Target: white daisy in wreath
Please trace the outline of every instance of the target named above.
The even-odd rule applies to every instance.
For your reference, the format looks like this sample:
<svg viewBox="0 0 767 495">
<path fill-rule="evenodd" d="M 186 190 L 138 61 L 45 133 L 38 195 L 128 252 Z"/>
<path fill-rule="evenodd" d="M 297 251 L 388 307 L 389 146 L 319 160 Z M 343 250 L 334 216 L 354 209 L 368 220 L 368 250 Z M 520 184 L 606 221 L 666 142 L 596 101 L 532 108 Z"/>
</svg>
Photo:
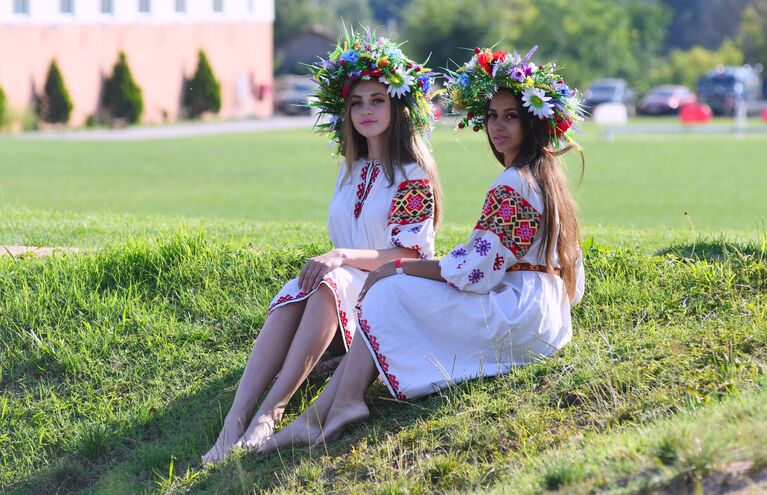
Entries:
<svg viewBox="0 0 767 495">
<path fill-rule="evenodd" d="M 395 73 L 387 76 L 382 76 L 379 78 L 379 82 L 389 85 L 387 91 L 390 96 L 399 98 L 411 91 L 411 86 L 415 80 L 413 76 L 405 72 L 404 68 L 397 67 Z"/>
<path fill-rule="evenodd" d="M 523 106 L 528 107 L 530 112 L 540 118 L 551 118 L 553 111 L 553 107 L 548 103 L 551 97 L 545 96 L 545 90 L 538 88 L 525 88 L 522 92 L 522 98 Z"/>
</svg>

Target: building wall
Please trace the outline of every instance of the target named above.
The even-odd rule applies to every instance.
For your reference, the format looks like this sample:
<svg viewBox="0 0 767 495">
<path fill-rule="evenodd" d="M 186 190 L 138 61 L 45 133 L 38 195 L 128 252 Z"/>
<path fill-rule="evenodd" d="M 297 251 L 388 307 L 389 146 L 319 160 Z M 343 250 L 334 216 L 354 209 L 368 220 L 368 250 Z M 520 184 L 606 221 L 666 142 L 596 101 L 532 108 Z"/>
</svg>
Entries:
<svg viewBox="0 0 767 495">
<path fill-rule="evenodd" d="M 274 0 L 220 0 L 221 12 L 215 10 L 216 0 L 183 0 L 178 4 L 176 0 L 147 0 L 121 0 L 113 0 L 105 3 L 112 6 L 112 13 L 103 13 L 104 0 L 67 0 L 68 5 L 72 5 L 72 13 L 61 12 L 62 0 L 26 0 L 27 13 L 15 13 L 17 0 L 0 0 L 0 25 L 52 24 L 56 25 L 79 24 L 112 24 L 127 23 L 136 24 L 193 23 L 218 22 L 272 22 L 274 18 Z M 149 5 L 149 12 L 140 11 L 140 5 Z M 179 4 L 185 7 L 182 11 L 176 11 Z"/>
<path fill-rule="evenodd" d="M 110 75 L 119 51 L 125 51 L 131 70 L 144 96 L 143 122 L 158 122 L 177 119 L 180 111 L 184 78 L 192 75 L 196 67 L 198 49 L 204 49 L 222 90 L 221 117 L 269 116 L 272 112 L 273 60 L 273 1 L 254 0 L 254 12 L 248 12 L 248 0 L 224 0 L 225 11 L 217 18 L 199 6 L 213 3 L 202 0 L 187 0 L 188 17 L 173 23 L 165 17 L 174 15 L 175 0 L 152 0 L 152 10 L 143 21 L 135 21 L 138 1 L 114 0 L 115 18 L 110 22 L 90 22 L 100 7 L 100 0 L 75 0 L 75 20 L 60 22 L 52 20 L 58 13 L 59 0 L 29 0 L 30 13 L 26 22 L 7 22 L 8 12 L 0 11 L 0 86 L 4 87 L 10 108 L 18 114 L 29 109 L 35 95 L 42 92 L 49 64 L 53 58 L 57 60 L 74 104 L 70 125 L 83 125 L 89 114 L 97 114 L 103 80 Z M 0 5 L 7 10 L 12 1 L 0 0 Z M 54 5 L 55 9 L 44 11 L 36 6 Z M 135 11 L 117 9 L 134 3 Z M 240 14 L 252 17 L 241 20 Z M 13 13 L 11 17 L 24 17 Z"/>
</svg>

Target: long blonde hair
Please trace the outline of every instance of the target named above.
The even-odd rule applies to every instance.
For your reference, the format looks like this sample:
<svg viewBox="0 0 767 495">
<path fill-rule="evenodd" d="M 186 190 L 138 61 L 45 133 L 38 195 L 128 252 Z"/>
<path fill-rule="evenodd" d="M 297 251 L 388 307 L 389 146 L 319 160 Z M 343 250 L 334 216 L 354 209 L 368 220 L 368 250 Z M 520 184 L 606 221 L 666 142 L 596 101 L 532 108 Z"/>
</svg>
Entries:
<svg viewBox="0 0 767 495">
<path fill-rule="evenodd" d="M 577 218 L 577 206 L 558 158 L 572 148 L 572 145 L 557 151 L 551 148 L 551 136 L 546 128 L 547 122 L 534 116 L 521 106 L 518 96 L 509 90 L 501 90 L 513 93 L 520 107 L 518 114 L 523 127 L 524 137 L 522 145 L 511 166 L 532 177 L 540 192 L 543 203 L 542 227 L 545 232 L 545 238 L 541 246 L 549 272 L 553 272 L 552 254 L 555 242 L 563 281 L 570 299 L 574 298 L 577 278 L 576 265 L 580 254 L 579 241 L 579 226 Z M 485 125 L 488 140 L 492 151 L 498 161 L 505 166 L 503 154 L 496 151 Z M 582 177 L 585 164 L 581 153 L 582 166 L 581 173 Z"/>
<path fill-rule="evenodd" d="M 389 127 L 386 134 L 386 143 L 383 150 L 382 163 L 385 176 L 389 182 L 389 187 L 394 186 L 395 166 L 404 176 L 404 165 L 415 162 L 429 177 L 434 197 L 434 223 L 435 229 L 440 226 L 442 211 L 442 191 L 435 161 L 426 143 L 415 129 L 409 117 L 409 112 L 407 108 L 399 98 L 390 98 L 391 117 Z M 350 89 L 349 94 L 346 99 L 343 117 L 343 136 L 341 144 L 347 167 L 347 172 L 350 176 L 354 164 L 360 159 L 368 155 L 367 139 L 355 130 L 351 117 L 351 109 L 350 100 L 354 91 L 355 83 Z"/>
</svg>

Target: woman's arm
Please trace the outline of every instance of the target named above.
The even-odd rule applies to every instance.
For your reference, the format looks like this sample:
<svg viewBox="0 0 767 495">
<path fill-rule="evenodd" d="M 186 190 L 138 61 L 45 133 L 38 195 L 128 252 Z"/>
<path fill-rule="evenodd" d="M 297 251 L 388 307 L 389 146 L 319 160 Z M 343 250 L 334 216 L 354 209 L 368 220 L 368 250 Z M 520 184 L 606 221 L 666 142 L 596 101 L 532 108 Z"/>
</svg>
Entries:
<svg viewBox="0 0 767 495">
<path fill-rule="evenodd" d="M 334 249 L 322 255 L 308 259 L 300 273 L 298 279 L 298 285 L 300 289 L 307 292 L 316 288 L 328 272 L 343 265 L 351 266 L 365 270 L 373 270 L 390 261 L 399 258 L 418 258 L 417 250 L 406 248 L 395 247 L 380 250 L 370 249 Z"/>
<path fill-rule="evenodd" d="M 406 275 L 419 277 L 439 281 L 445 281 L 441 274 L 441 268 L 438 260 L 407 260 L 403 259 L 401 263 L 402 272 Z M 359 302 L 363 299 L 366 293 L 373 284 L 381 279 L 396 274 L 395 262 L 389 262 L 382 265 L 377 269 L 369 273 L 365 283 L 362 288 L 359 297 Z"/>
<path fill-rule="evenodd" d="M 384 264 L 398 258 L 411 258 L 417 260 L 418 254 L 416 250 L 408 248 L 398 247 L 382 249 L 377 250 L 373 249 L 336 249 L 342 258 L 342 264 L 365 270 L 371 271 L 380 267 Z"/>
</svg>

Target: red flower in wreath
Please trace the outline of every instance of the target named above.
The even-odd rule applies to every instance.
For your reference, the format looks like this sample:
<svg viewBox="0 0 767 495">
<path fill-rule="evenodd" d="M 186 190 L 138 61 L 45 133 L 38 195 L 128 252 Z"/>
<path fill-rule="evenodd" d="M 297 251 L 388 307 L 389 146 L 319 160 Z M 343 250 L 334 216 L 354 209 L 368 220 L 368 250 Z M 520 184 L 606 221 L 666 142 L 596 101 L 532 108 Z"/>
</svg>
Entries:
<svg viewBox="0 0 767 495">
<path fill-rule="evenodd" d="M 342 99 L 345 100 L 346 100 L 349 94 L 351 85 L 347 82 L 346 84 L 345 82 L 342 88 Z"/>
<path fill-rule="evenodd" d="M 488 73 L 492 74 L 492 70 L 491 65 L 494 59 L 493 53 L 488 49 L 480 52 L 477 56 L 477 61 Z"/>
<path fill-rule="evenodd" d="M 547 130 L 550 135 L 556 134 L 556 136 L 560 137 L 566 133 L 574 122 L 570 119 L 563 119 L 562 117 L 556 116 L 554 120 L 555 122 L 555 126 L 553 129 L 552 126 L 547 127 Z"/>
<path fill-rule="evenodd" d="M 498 63 L 502 62 L 506 59 L 507 53 L 503 51 L 499 50 L 493 53 L 493 60 Z"/>
</svg>

